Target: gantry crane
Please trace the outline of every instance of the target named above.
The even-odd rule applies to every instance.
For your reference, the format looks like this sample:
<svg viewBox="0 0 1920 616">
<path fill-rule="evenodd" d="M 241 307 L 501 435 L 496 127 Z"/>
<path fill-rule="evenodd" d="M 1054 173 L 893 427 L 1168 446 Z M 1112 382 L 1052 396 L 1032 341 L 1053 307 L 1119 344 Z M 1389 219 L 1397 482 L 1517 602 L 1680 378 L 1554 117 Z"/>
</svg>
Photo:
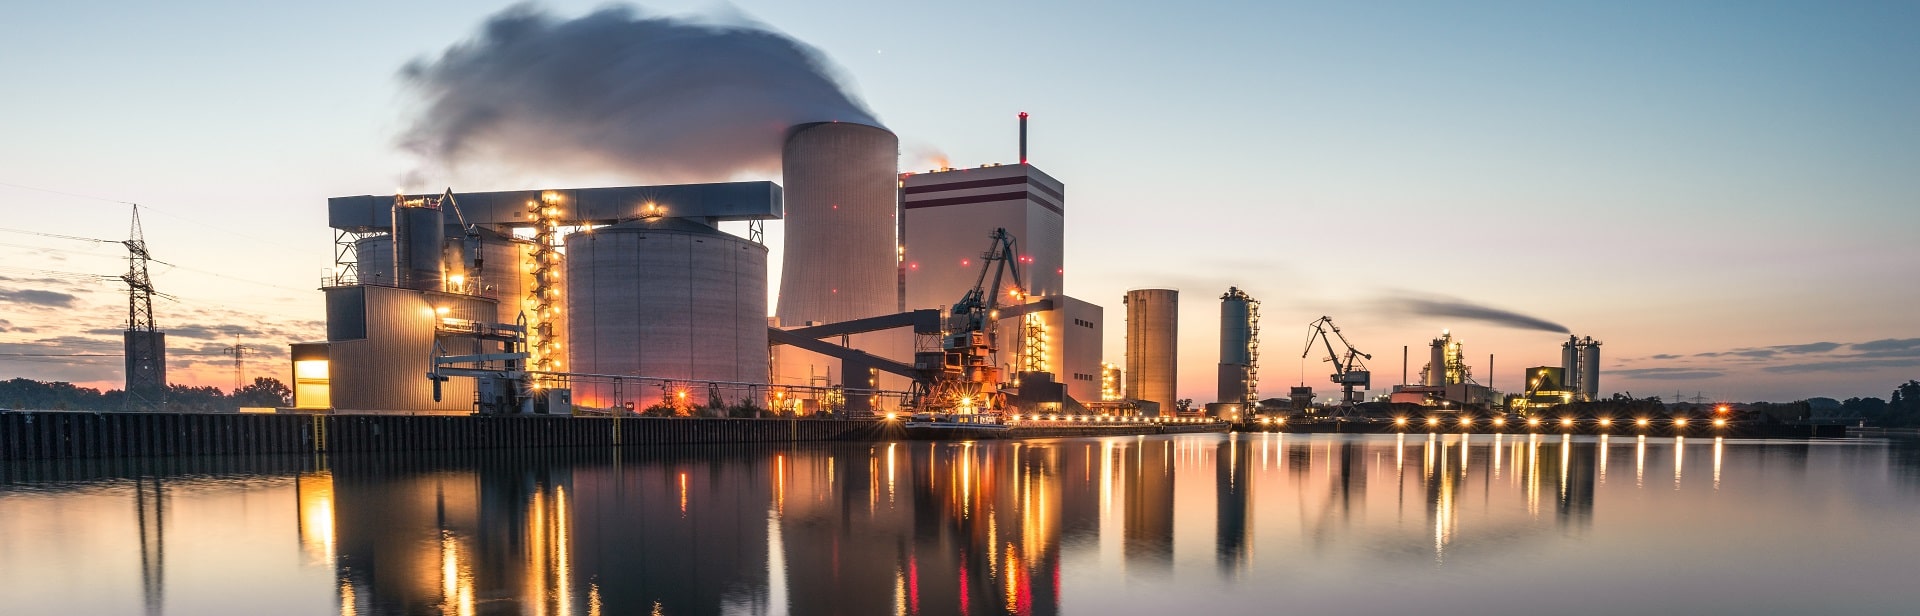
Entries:
<svg viewBox="0 0 1920 616">
<path fill-rule="evenodd" d="M 942 363 L 929 380 L 923 406 L 941 412 L 976 413 L 997 412 L 1005 407 L 1004 395 L 1000 391 L 1004 383 L 996 359 L 997 348 L 996 327 L 1003 277 L 1011 276 L 1013 283 L 1008 295 L 1014 299 L 1025 299 L 1025 292 L 1018 261 L 1016 240 L 1002 227 L 992 232 L 990 248 L 982 255 L 982 267 L 974 285 L 952 308 L 944 321 L 941 347 Z"/>
<path fill-rule="evenodd" d="M 1355 390 L 1356 386 L 1362 390 L 1370 389 L 1370 374 L 1361 359 L 1371 359 L 1371 355 L 1360 352 L 1349 343 L 1329 316 L 1324 316 L 1309 324 L 1310 331 L 1305 350 L 1302 355 L 1303 359 L 1312 353 L 1316 339 L 1324 344 L 1328 356 L 1326 361 L 1334 363 L 1336 372 L 1330 376 L 1331 381 L 1342 386 L 1342 407 L 1351 407 L 1361 402 L 1360 396 Z M 1339 339 L 1346 350 L 1344 357 L 1337 351 L 1332 343 L 1332 339 Z"/>
</svg>

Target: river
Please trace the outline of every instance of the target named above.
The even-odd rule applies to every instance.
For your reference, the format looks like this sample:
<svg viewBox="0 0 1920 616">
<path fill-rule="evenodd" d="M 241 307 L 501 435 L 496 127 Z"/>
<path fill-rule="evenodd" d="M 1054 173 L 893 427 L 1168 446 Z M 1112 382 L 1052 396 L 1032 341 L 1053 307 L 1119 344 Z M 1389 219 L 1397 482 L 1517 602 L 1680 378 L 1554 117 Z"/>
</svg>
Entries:
<svg viewBox="0 0 1920 616">
<path fill-rule="evenodd" d="M 979 442 L 760 445 L 371 456 L 304 456 L 23 463 L 0 468 L 0 614 L 549 614 L 1312 614 L 1453 613 L 1899 614 L 1920 612 L 1920 442 L 1894 440 L 1766 441 L 1541 435 L 1289 435 L 1268 433 Z"/>
</svg>

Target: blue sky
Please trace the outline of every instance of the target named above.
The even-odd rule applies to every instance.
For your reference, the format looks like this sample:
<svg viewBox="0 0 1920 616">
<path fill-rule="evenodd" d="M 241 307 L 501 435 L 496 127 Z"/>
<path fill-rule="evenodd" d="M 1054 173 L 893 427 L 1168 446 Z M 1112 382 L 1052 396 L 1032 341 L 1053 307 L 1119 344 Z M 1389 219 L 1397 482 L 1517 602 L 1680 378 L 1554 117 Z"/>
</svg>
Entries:
<svg viewBox="0 0 1920 616">
<path fill-rule="evenodd" d="M 1069 185 L 1067 292 L 1107 306 L 1107 357 L 1120 360 L 1124 290 L 1169 285 L 1183 290 L 1182 395 L 1211 398 L 1219 293 L 1236 284 L 1263 300 L 1263 394 L 1305 381 L 1326 390 L 1324 364 L 1297 358 L 1308 320 L 1331 314 L 1375 361 L 1376 383 L 1398 382 L 1392 346 L 1415 346 L 1450 326 L 1474 357 L 1498 354 L 1495 385 L 1517 383 L 1521 367 L 1558 362 L 1555 335 L 1393 314 L 1379 300 L 1409 293 L 1463 298 L 1556 321 L 1607 342 L 1603 390 L 1761 399 L 1884 394 L 1919 370 L 1920 271 L 1920 36 L 1916 3 L 1130 3 L 665 3 L 642 5 L 662 13 L 738 11 L 821 49 L 903 142 L 903 169 L 925 168 L 917 153 L 937 149 L 959 166 L 1014 159 L 1014 112 L 1033 113 L 1032 161 Z M 390 191 L 413 162 L 392 146 L 412 101 L 394 75 L 401 65 L 463 39 L 506 3 L 72 3 L 18 3 L 0 26 L 0 182 L 102 197 L 107 201 L 0 186 L 4 227 L 117 239 L 125 234 L 125 199 L 151 205 L 147 228 L 156 256 L 175 264 L 158 281 L 182 300 L 162 306 L 162 326 L 182 328 L 174 348 L 207 351 L 237 335 L 268 352 L 259 364 L 279 371 L 285 341 L 318 337 L 318 277 L 332 259 L 322 211 L 326 196 Z M 116 249 L 8 233 L 0 238 L 0 352 L 93 347 L 125 318 L 114 285 L 32 272 L 117 273 Z M 0 374 L 113 382 L 118 361 L 0 361 Z M 535 177 L 458 178 L 461 190 L 637 181 L 552 170 Z M 212 385 L 231 378 L 219 357 L 180 355 L 180 371 Z M 72 295 L 66 304 L 16 296 L 24 289 Z M 568 17 L 596 4 L 546 3 Z"/>
</svg>

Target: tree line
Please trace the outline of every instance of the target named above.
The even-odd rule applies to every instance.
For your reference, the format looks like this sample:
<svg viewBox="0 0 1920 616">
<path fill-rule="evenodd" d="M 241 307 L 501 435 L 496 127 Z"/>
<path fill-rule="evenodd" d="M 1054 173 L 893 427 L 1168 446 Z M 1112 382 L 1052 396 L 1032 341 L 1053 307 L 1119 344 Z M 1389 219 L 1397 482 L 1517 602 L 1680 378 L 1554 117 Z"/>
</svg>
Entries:
<svg viewBox="0 0 1920 616">
<path fill-rule="evenodd" d="M 1890 427 L 1907 427 L 1920 426 L 1920 381 L 1910 380 L 1895 389 L 1886 401 L 1876 397 L 1861 398 L 1856 397 L 1841 401 L 1841 410 L 1846 413 L 1855 415 L 1873 424 Z"/>
<path fill-rule="evenodd" d="M 224 392 L 215 386 L 195 387 L 176 384 L 170 385 L 163 400 L 130 398 L 125 391 L 116 389 L 104 390 L 77 386 L 68 382 L 45 382 L 22 378 L 0 381 L 0 407 L 13 410 L 119 411 L 126 410 L 180 412 L 233 412 L 242 407 L 284 407 L 291 404 L 291 390 L 279 380 L 269 377 L 258 377 L 251 383 L 231 392 Z"/>
</svg>

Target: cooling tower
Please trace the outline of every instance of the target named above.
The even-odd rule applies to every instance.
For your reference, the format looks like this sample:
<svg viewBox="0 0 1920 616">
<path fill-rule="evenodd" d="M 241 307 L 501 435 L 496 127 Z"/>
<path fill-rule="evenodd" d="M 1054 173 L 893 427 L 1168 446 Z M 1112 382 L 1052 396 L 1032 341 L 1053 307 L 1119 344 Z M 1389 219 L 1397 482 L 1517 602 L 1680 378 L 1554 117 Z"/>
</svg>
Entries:
<svg viewBox="0 0 1920 616">
<path fill-rule="evenodd" d="M 701 404 L 708 400 L 708 391 L 722 391 L 728 405 L 748 400 L 764 406 L 765 400 L 749 399 L 766 393 L 732 385 L 723 390 L 702 389 L 708 381 L 766 384 L 769 358 L 765 314 L 767 248 L 686 219 L 664 218 L 634 221 L 566 236 L 567 348 L 571 371 L 596 374 L 635 375 L 687 380 Z M 611 406 L 612 391 L 575 385 L 574 402 L 588 406 Z M 641 408 L 659 401 L 664 392 L 656 387 L 631 387 L 621 394 Z"/>
<path fill-rule="evenodd" d="M 1126 364 L 1127 397 L 1134 399 L 1158 403 L 1162 414 L 1171 415 L 1176 411 L 1178 291 L 1169 289 L 1141 289 L 1128 292 L 1124 300 L 1127 312 Z"/>
<path fill-rule="evenodd" d="M 798 326 L 810 321 L 837 322 L 899 312 L 900 300 L 897 246 L 897 178 L 898 140 L 894 134 L 882 128 L 851 123 L 828 122 L 798 125 L 789 131 L 783 152 L 785 227 L 782 276 L 776 314 L 783 326 Z"/>
<path fill-rule="evenodd" d="M 1242 403 L 1253 409 L 1258 405 L 1256 361 L 1257 347 L 1256 342 L 1258 302 L 1237 288 L 1231 288 L 1221 297 L 1219 381 L 1216 401 L 1222 403 Z"/>
</svg>

